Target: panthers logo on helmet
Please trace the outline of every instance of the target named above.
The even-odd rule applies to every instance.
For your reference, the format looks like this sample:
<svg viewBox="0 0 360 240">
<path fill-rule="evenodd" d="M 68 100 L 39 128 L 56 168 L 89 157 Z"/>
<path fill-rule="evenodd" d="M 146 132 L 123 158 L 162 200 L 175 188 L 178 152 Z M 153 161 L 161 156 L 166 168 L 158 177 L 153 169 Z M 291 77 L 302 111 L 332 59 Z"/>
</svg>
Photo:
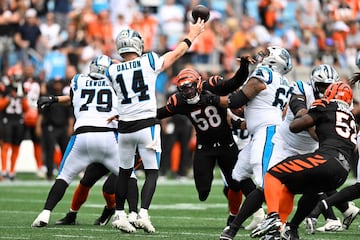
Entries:
<svg viewBox="0 0 360 240">
<path fill-rule="evenodd" d="M 140 55 L 141 57 L 144 46 L 144 42 L 140 34 L 139 33 L 135 31 L 130 29 L 126 29 L 121 31 L 116 38 L 116 44 L 117 50 L 121 57 L 124 53 L 129 53 L 131 52 L 136 53 L 139 57 Z"/>
</svg>

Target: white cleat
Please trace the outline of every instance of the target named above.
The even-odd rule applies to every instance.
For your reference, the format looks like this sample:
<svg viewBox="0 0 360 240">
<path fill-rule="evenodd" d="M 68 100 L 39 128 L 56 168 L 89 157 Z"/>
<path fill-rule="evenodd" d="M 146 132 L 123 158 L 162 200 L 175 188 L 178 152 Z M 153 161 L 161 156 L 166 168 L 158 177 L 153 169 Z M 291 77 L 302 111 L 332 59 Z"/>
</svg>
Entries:
<svg viewBox="0 0 360 240">
<path fill-rule="evenodd" d="M 353 202 L 349 202 L 349 206 L 347 210 L 343 213 L 343 217 L 342 226 L 344 229 L 348 229 L 349 228 L 351 224 L 360 213 L 360 209 L 358 207 L 357 208 Z"/>
<path fill-rule="evenodd" d="M 128 215 L 128 219 L 129 223 L 133 225 L 135 227 L 136 227 L 135 223 L 138 217 L 138 214 L 135 212 L 130 212 Z"/>
<path fill-rule="evenodd" d="M 344 230 L 342 226 L 342 224 L 339 219 L 335 220 L 331 219 L 327 219 L 326 222 L 327 223 L 323 226 L 315 229 L 320 232 L 337 232 L 342 231 Z"/>
<path fill-rule="evenodd" d="M 131 233 L 136 232 L 136 228 L 130 223 L 126 215 L 123 215 L 115 214 L 114 219 L 112 223 L 112 225 L 113 227 L 118 229 L 122 231 L 127 233 Z"/>
<path fill-rule="evenodd" d="M 145 232 L 150 233 L 155 233 L 155 229 L 150 220 L 150 218 L 147 214 L 147 216 L 144 216 L 138 215 L 137 220 L 135 222 L 135 226 L 138 228 L 144 229 Z"/>
<path fill-rule="evenodd" d="M 31 226 L 34 227 L 46 227 L 48 225 L 50 218 L 51 211 L 49 210 L 43 210 L 37 217 L 33 222 Z"/>
<path fill-rule="evenodd" d="M 264 208 L 259 208 L 259 210 L 258 210 L 253 214 L 253 218 L 251 222 L 243 229 L 248 230 L 253 231 L 266 217 L 265 213 L 263 209 Z"/>
</svg>

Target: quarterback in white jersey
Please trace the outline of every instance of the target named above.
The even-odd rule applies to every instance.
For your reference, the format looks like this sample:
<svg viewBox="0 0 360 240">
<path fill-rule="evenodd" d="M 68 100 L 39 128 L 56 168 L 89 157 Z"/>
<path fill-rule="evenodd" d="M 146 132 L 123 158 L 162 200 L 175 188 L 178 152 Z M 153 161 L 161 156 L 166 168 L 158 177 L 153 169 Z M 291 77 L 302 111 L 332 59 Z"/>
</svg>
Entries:
<svg viewBox="0 0 360 240">
<path fill-rule="evenodd" d="M 76 74 L 71 81 L 70 96 L 44 96 L 39 98 L 38 103 L 38 107 L 46 110 L 52 104 L 57 102 L 71 104 L 73 105 L 75 118 L 74 133 L 71 137 L 61 163 L 58 176 L 48 195 L 43 211 L 37 217 L 32 224 L 33 227 L 43 227 L 48 225 L 51 211 L 62 198 L 68 186 L 76 176 L 90 164 L 96 162 L 102 163 L 108 169 L 117 176 L 119 169 L 118 134 L 116 121 L 109 122 L 108 119 L 118 114 L 116 94 L 113 89 L 108 83 L 104 74 L 106 70 L 112 63 L 111 59 L 105 55 L 101 55 L 93 60 L 90 65 L 90 75 Z"/>
<path fill-rule="evenodd" d="M 134 165 L 133 157 L 137 147 L 141 156 L 145 172 L 145 182 L 142 189 L 141 200 L 141 207 L 135 222 L 135 226 L 143 229 L 147 232 L 151 233 L 156 232 L 147 213 L 155 191 L 160 163 L 161 146 L 160 135 L 160 121 L 156 119 L 157 109 L 157 105 L 155 93 L 155 85 L 158 74 L 169 67 L 187 51 L 193 41 L 204 29 L 204 21 L 199 19 L 195 24 L 190 23 L 189 32 L 186 38 L 173 50 L 168 52 L 161 56 L 153 52 L 143 54 L 144 44 L 143 40 L 140 34 L 134 30 L 128 29 L 122 30 L 116 38 L 116 43 L 117 51 L 124 61 L 120 63 L 110 66 L 106 74 L 118 97 L 119 119 L 119 134 L 120 170 L 117 179 L 117 189 L 115 190 L 116 208 L 113 224 L 113 226 L 125 232 L 131 233 L 137 230 L 129 221 L 124 206 L 128 190 L 128 181 Z"/>
</svg>

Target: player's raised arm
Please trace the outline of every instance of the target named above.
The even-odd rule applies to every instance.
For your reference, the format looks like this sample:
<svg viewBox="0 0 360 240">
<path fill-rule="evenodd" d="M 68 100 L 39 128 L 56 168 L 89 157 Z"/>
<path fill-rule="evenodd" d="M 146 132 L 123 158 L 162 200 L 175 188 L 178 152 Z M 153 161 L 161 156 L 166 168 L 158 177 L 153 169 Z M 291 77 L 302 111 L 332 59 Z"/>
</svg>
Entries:
<svg viewBox="0 0 360 240">
<path fill-rule="evenodd" d="M 189 22 L 189 32 L 186 36 L 183 41 L 179 42 L 175 49 L 166 53 L 163 55 L 164 59 L 164 62 L 162 67 L 161 70 L 162 71 L 166 69 L 187 52 L 187 51 L 190 47 L 192 43 L 197 37 L 199 35 L 204 31 L 205 26 L 205 22 L 199 18 L 195 24 Z"/>
</svg>

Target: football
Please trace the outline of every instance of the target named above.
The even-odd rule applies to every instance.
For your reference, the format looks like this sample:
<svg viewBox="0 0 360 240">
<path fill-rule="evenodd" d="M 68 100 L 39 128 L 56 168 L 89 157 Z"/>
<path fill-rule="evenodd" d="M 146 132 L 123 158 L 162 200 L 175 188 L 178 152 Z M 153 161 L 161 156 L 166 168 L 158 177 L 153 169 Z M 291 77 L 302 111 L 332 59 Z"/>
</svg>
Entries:
<svg viewBox="0 0 360 240">
<path fill-rule="evenodd" d="M 202 5 L 196 5 L 192 10 L 192 16 L 194 20 L 195 23 L 199 17 L 200 18 L 204 20 L 205 22 L 208 21 L 208 20 L 210 16 L 210 12 L 208 8 L 206 6 Z"/>
</svg>

